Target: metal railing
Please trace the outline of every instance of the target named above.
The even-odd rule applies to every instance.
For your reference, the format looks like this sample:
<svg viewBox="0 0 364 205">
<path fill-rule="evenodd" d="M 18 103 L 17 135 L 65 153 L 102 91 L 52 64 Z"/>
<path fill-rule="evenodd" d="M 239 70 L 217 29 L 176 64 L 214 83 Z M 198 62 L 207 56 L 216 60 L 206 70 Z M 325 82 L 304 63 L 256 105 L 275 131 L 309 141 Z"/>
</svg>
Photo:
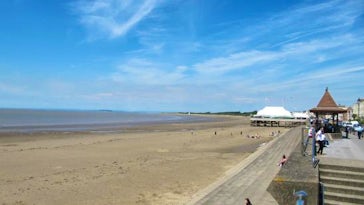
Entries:
<svg viewBox="0 0 364 205">
<path fill-rule="evenodd" d="M 319 159 L 316 158 L 316 148 L 315 131 L 313 131 L 312 136 L 312 138 L 309 137 L 308 132 L 309 128 L 307 127 L 303 127 L 301 133 L 301 152 L 303 156 L 309 156 L 309 152 L 308 151 L 309 145 L 313 145 L 311 146 L 311 150 L 312 164 L 314 168 L 316 168 L 319 162 Z"/>
</svg>

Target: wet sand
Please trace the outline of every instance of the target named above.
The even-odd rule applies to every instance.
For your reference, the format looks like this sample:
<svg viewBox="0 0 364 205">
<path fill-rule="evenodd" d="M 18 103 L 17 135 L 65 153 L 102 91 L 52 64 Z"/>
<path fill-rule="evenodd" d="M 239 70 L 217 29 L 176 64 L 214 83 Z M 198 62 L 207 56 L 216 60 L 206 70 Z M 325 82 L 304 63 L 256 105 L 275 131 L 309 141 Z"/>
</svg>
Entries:
<svg viewBox="0 0 364 205">
<path fill-rule="evenodd" d="M 219 116 L 215 122 L 184 123 L 149 125 L 133 127 L 116 132 L 44 133 L 22 134 L 1 134 L 0 139 L 0 204 L 108 204 L 162 204 L 169 205 L 186 203 L 198 190 L 202 189 L 215 181 L 231 168 L 272 138 L 271 133 L 285 132 L 285 128 L 257 127 L 250 127 L 248 118 L 240 117 L 223 117 Z"/>
</svg>

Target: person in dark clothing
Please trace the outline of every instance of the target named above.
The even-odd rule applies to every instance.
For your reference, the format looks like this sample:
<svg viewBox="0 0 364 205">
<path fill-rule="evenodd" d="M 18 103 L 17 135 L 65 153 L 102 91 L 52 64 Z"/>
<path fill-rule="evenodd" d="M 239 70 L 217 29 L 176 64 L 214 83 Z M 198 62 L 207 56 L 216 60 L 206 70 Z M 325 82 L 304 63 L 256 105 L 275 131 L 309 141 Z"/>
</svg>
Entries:
<svg viewBox="0 0 364 205">
<path fill-rule="evenodd" d="M 245 201 L 245 205 L 252 205 L 252 204 L 249 199 L 250 198 L 246 198 Z"/>
</svg>

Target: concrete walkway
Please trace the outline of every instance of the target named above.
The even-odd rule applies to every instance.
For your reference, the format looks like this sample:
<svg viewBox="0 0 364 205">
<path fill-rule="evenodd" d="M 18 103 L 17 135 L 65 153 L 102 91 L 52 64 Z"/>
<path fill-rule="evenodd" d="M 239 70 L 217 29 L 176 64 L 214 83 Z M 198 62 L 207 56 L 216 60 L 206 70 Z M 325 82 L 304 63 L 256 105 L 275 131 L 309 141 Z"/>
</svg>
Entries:
<svg viewBox="0 0 364 205">
<path fill-rule="evenodd" d="M 278 137 L 256 151 L 238 165 L 232 169 L 223 177 L 205 189 L 198 193 L 196 195 L 187 205 L 243 205 L 245 198 L 250 198 L 253 204 L 266 205 L 278 205 L 271 195 L 266 191 L 269 185 L 280 169 L 277 165 L 283 154 L 289 155 L 297 146 L 300 142 L 301 138 L 301 128 L 297 127 Z"/>
<path fill-rule="evenodd" d="M 350 134 L 349 137 L 350 138 L 336 139 L 332 142 L 330 144 L 328 148 L 324 148 L 324 155 L 322 156 L 319 155 L 318 157 L 331 158 L 347 159 L 352 160 L 364 160 L 364 140 L 363 138 L 359 140 L 357 136 Z M 344 137 L 344 132 L 343 135 Z"/>
<path fill-rule="evenodd" d="M 280 169 L 277 165 L 283 154 L 289 155 L 297 146 L 300 142 L 301 138 L 301 128 L 299 127 L 290 130 L 282 136 L 276 138 L 252 154 L 235 167 L 227 172 L 226 175 L 205 189 L 196 194 L 195 196 L 187 205 L 243 205 L 245 198 L 250 198 L 253 204 L 266 205 L 279 205 L 267 191 L 269 185 Z M 319 158 L 335 158 L 353 160 L 364 160 L 364 138 L 359 140 L 357 136 L 349 134 L 349 138 L 337 139 L 331 142 L 330 146 L 324 149 L 324 154 L 317 157 Z"/>
</svg>

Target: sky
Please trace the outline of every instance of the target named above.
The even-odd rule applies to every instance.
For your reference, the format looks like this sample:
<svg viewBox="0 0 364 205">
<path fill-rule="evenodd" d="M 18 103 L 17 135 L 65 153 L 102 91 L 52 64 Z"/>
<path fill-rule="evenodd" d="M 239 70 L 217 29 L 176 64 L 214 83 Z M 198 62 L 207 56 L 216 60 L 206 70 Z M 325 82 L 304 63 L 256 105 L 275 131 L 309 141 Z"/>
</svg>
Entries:
<svg viewBox="0 0 364 205">
<path fill-rule="evenodd" d="M 282 106 L 291 111 L 301 111 L 316 107 L 327 86 L 337 104 L 351 106 L 360 98 L 364 98 L 364 0 L 271 0 L 233 0 L 229 1 L 211 0 L 55 0 L 48 1 L 30 0 L 1 0 L 0 8 L 0 108 L 83 109 L 107 109 L 128 111 L 195 112 L 253 111 L 261 109 L 265 106 Z"/>
</svg>

